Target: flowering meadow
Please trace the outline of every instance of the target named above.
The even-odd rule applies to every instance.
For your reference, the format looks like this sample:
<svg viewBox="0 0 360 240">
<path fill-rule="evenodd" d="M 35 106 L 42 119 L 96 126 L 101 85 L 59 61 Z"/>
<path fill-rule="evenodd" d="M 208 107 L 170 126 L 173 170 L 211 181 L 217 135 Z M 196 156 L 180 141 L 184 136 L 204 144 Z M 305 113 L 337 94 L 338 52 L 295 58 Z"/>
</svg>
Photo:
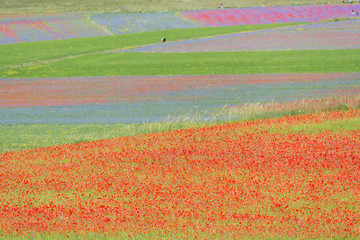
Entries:
<svg viewBox="0 0 360 240">
<path fill-rule="evenodd" d="M 138 32 L 156 31 L 170 29 L 178 29 L 202 27 L 209 27 L 262 24 L 298 22 L 317 22 L 326 20 L 358 17 L 350 12 L 353 10 L 360 12 L 360 5 L 306 5 L 304 6 L 290 6 L 268 7 L 242 8 L 218 10 L 196 10 L 176 12 L 157 12 L 135 13 L 102 13 L 90 12 L 80 13 L 44 14 L 43 16 L 38 14 L 25 14 L 21 16 L 11 14 L 0 16 L 0 44 L 8 44 L 12 43 L 62 39 L 91 37 L 96 36 L 104 36 Z"/>
<path fill-rule="evenodd" d="M 121 34 L 131 32 L 160 31 L 158 30 L 174 29 L 191 28 L 200 27 L 201 25 L 183 18 L 171 12 L 151 12 L 147 13 L 111 13 L 95 14 L 91 16 L 91 19 L 97 23 L 110 31 L 115 34 Z"/>
<path fill-rule="evenodd" d="M 6 44 L 22 42 L 28 42 L 63 39 L 86 37 L 101 36 L 110 35 L 98 26 L 90 23 L 85 17 L 84 15 L 78 14 L 57 14 L 59 15 L 42 16 L 14 17 L 4 18 L 0 19 L 0 44 Z"/>
<path fill-rule="evenodd" d="M 293 50 L 315 50 L 346 49 L 356 49 L 360 48 L 360 19 L 346 21 L 322 23 L 300 26 L 290 27 L 277 29 L 273 29 L 239 33 L 200 39 L 196 39 L 180 41 L 163 44 L 156 44 L 137 48 L 125 51 L 150 52 L 204 52 L 244 51 L 270 51 Z"/>
<path fill-rule="evenodd" d="M 215 114 L 225 106 L 235 106 L 250 103 L 281 102 L 348 95 L 358 95 L 360 91 L 360 73 L 326 73 L 322 74 L 307 73 L 303 74 L 254 74 L 232 75 L 168 76 L 134 76 L 100 77 L 49 78 L 29 79 L 0 79 L 0 124 L 31 123 L 132 123 L 151 122 L 167 120 L 175 120 L 196 115 L 200 120 L 224 120 Z"/>
<path fill-rule="evenodd" d="M 315 238 L 360 237 L 360 183 L 360 153 L 359 110 L 347 110 L 252 121 L 228 123 L 222 125 L 111 139 L 12 152 L 1 153 L 0 184 L 0 227 L 2 236 L 15 235 L 36 236 L 49 234 L 85 237 L 89 235 L 152 238 L 236 238 L 249 238 L 300 237 L 304 239 Z M 342 125 L 342 130 L 333 130 L 331 126 Z"/>
<path fill-rule="evenodd" d="M 305 5 L 303 6 L 287 6 L 265 7 L 258 7 L 235 9 L 213 10 L 203 10 L 185 11 L 181 12 L 181 16 L 190 19 L 203 25 L 204 26 L 226 26 L 247 24 L 245 25 L 254 24 L 262 24 L 286 22 L 316 22 L 328 20 L 336 18 L 347 18 L 354 17 L 352 10 L 360 12 L 360 5 Z"/>
</svg>

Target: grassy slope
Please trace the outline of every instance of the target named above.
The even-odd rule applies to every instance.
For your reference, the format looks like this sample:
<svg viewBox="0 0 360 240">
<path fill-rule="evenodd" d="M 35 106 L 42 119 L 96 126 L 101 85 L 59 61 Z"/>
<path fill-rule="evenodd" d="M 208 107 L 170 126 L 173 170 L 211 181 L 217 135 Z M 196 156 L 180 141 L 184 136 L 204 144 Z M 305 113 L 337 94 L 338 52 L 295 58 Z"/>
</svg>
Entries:
<svg viewBox="0 0 360 240">
<path fill-rule="evenodd" d="M 259 25 L 241 26 L 219 27 L 212 27 L 188 29 L 176 29 L 152 32 L 134 33 L 120 35 L 86 38 L 49 41 L 32 42 L 4 45 L 0 45 L 0 68 L 3 67 L 22 64 L 28 64 L 32 62 L 41 61 L 52 60 L 57 58 L 73 56 L 90 53 L 94 53 L 109 50 L 113 50 L 151 44 L 155 43 L 159 43 L 162 37 L 166 36 L 169 41 L 192 39 L 217 35 L 227 34 L 250 31 L 255 31 L 259 30 L 298 25 L 303 23 L 285 23 L 283 24 L 273 24 Z"/>
<path fill-rule="evenodd" d="M 0 70 L 0 76 L 7 77 L 64 77 L 87 76 L 116 76 L 147 75 L 195 75 L 218 74 L 249 74 L 272 73 L 305 73 L 310 72 L 314 73 L 323 72 L 359 72 L 358 60 L 360 53 L 360 49 L 355 50 L 328 50 L 306 51 L 278 51 L 256 52 L 214 52 L 192 53 L 117 53 L 90 55 L 58 61 L 53 63 L 41 64 L 34 66 Z"/>
<path fill-rule="evenodd" d="M 143 134 L 180 129 L 183 129 L 208 125 L 210 123 L 194 122 L 166 122 L 162 123 L 127 124 L 115 124 L 111 125 L 107 124 L 44 124 L 22 125 L 0 125 L 0 132 L 3 132 L 0 136 L 0 153 L 11 150 L 12 151 L 16 151 L 22 149 L 39 148 L 37 147 L 59 145 L 69 143 L 85 142 L 114 137 L 131 136 L 139 134 Z"/>
<path fill-rule="evenodd" d="M 26 149 L 81 142 L 87 142 L 115 137 L 129 136 L 181 129 L 193 128 L 207 126 L 215 124 L 222 124 L 222 121 L 210 122 L 202 122 L 194 116 L 194 118 L 175 121 L 173 122 L 165 122 L 134 124 L 32 124 L 0 125 L 0 153 L 7 151 L 17 151 L 22 149 Z M 266 118 L 274 118 L 289 115 L 294 115 L 320 111 L 347 110 L 351 108 L 356 109 L 360 109 L 360 96 L 327 98 L 316 101 L 295 101 L 284 103 L 272 103 L 262 104 L 256 103 L 243 106 L 233 107 L 227 110 L 220 109 L 219 116 L 223 116 L 228 121 L 233 121 L 233 119 L 243 119 L 254 120 Z M 294 125 L 284 128 L 291 132 L 296 132 L 300 131 L 313 132 L 324 130 L 355 130 L 360 128 L 360 119 L 352 119 L 343 121 L 330 121 L 319 124 Z M 274 126 L 268 131 L 276 131 L 278 126 Z"/>
<path fill-rule="evenodd" d="M 211 9 L 220 7 L 220 2 L 217 0 L 203 0 L 199 1 L 179 0 L 96 0 L 98 1 L 91 0 L 85 2 L 81 0 L 64 0 L 60 1 L 52 0 L 15 0 L 1 0 L 0 11 L 4 13 L 32 12 L 67 11 L 87 11 L 91 10 L 104 11 L 120 11 L 125 12 L 130 11 L 134 12 L 143 11 L 155 11 L 178 10 L 201 9 Z M 276 0 L 272 1 L 264 0 L 227 0 L 223 2 L 225 7 L 242 7 L 265 6 L 292 5 L 315 4 L 340 4 L 340 0 Z"/>
<path fill-rule="evenodd" d="M 300 132 L 298 131 L 313 133 L 313 132 L 332 131 L 344 131 L 359 130 L 360 128 L 360 118 L 355 118 L 357 119 L 348 119 L 344 120 L 330 121 L 317 124 L 295 125 L 288 129 L 288 131 L 293 132 Z"/>
<path fill-rule="evenodd" d="M 0 125 L 0 132 L 3 132 L 0 136 L 0 153 L 8 151 L 17 151 L 23 149 L 27 149 L 73 143 L 94 141 L 100 139 L 106 139 L 114 137 L 132 136 L 135 135 L 174 130 L 200 127 L 224 123 L 222 122 L 205 122 L 197 121 L 185 122 L 179 121 L 177 122 L 164 122 L 154 123 L 132 124 L 45 124 L 23 125 Z M 332 121 L 328 121 L 320 123 L 301 125 L 293 125 L 286 131 L 295 133 L 300 131 L 311 132 L 317 132 L 327 130 L 337 131 L 346 130 L 360 130 L 360 118 Z M 250 117 L 251 119 L 268 118 L 299 114 L 294 108 L 292 111 L 260 112 Z M 272 126 L 271 131 L 276 131 L 278 126 Z M 341 109 L 338 107 L 334 106 L 334 109 Z M 309 111 L 303 111 L 301 113 L 311 112 Z"/>
</svg>

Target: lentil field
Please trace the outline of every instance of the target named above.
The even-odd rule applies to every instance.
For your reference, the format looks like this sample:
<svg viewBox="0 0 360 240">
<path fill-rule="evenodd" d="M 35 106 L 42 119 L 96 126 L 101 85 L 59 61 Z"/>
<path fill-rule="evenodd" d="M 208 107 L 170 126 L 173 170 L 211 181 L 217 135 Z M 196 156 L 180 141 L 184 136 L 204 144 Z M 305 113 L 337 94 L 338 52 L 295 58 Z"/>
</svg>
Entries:
<svg viewBox="0 0 360 240">
<path fill-rule="evenodd" d="M 360 22 L 356 11 L 360 11 L 360 4 L 282 6 L 149 12 L 88 12 L 5 14 L 0 19 L 0 238 L 9 239 L 358 239 L 360 235 L 360 93 Z M 159 42 L 166 35 L 167 42 Z"/>
</svg>

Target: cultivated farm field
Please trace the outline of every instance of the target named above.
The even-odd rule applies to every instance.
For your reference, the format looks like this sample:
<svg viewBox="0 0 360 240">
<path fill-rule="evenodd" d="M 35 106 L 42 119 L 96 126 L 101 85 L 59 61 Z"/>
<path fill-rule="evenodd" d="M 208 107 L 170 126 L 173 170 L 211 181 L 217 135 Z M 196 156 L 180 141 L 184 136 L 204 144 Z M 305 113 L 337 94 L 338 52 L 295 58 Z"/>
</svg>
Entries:
<svg viewBox="0 0 360 240">
<path fill-rule="evenodd" d="M 0 238 L 9 239 L 296 239 L 358 239 L 360 235 L 360 75 L 359 69 L 360 51 L 360 4 L 339 2 L 317 3 L 252 2 L 225 2 L 225 9 L 219 9 L 218 3 L 206 1 L 189 6 L 178 0 L 178 8 L 173 8 L 164 1 L 154 11 L 141 9 L 137 2 L 118 1 L 120 9 L 107 10 L 116 2 L 97 1 L 85 7 L 76 2 L 44 6 L 43 11 L 35 4 L 24 3 L 21 7 L 7 0 L 0 24 Z"/>
</svg>

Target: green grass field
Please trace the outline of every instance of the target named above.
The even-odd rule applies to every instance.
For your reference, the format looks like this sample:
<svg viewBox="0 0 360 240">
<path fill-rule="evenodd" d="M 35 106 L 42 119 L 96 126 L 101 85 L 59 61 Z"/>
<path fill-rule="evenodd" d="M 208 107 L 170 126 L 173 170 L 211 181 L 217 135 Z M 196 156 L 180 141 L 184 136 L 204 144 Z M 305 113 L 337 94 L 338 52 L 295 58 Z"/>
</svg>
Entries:
<svg viewBox="0 0 360 240">
<path fill-rule="evenodd" d="M 163 36 L 166 36 L 169 42 L 183 40 L 210 37 L 219 35 L 270 29 L 293 26 L 305 24 L 306 23 L 279 23 L 281 24 L 250 25 L 223 27 L 213 27 L 186 29 L 177 29 L 151 32 L 133 33 L 111 36 L 71 39 L 50 41 L 30 42 L 20 43 L 16 44 L 0 45 L 0 69 L 11 67 L 15 67 L 18 65 L 35 65 L 41 62 L 54 61 L 58 59 L 80 56 L 86 54 L 101 54 L 106 51 L 135 48 L 135 47 L 158 43 Z"/>
<path fill-rule="evenodd" d="M 274 73 L 302 73 L 349 72 L 358 72 L 359 67 L 357 62 L 359 58 L 360 49 L 354 50 L 327 50 L 305 51 L 277 51 L 255 52 L 215 52 L 193 53 L 134 53 L 130 52 L 87 55 L 69 59 L 61 60 L 51 63 L 38 64 L 33 66 L 25 66 L 13 68 L 0 69 L 0 75 L 4 77 L 29 77 L 33 78 L 38 77 L 70 77 L 93 76 L 122 76 L 145 75 L 195 75 L 218 74 L 251 74 Z"/>
<path fill-rule="evenodd" d="M 208 9 L 219 8 L 221 2 L 216 0 L 203 0 L 199 1 L 179 0 L 110 0 L 86 1 L 86 2 L 79 0 L 65 0 L 61 1 L 49 0 L 34 0 L 30 1 L 26 0 L 2 0 L 0 7 L 0 11 L 4 13 L 35 12 L 46 12 L 81 11 L 117 11 L 123 12 L 158 11 L 179 10 L 202 9 Z M 263 0 L 254 0 L 250 1 L 242 0 L 228 0 L 223 1 L 225 8 L 264 6 L 293 5 L 320 4 L 339 4 L 342 2 L 335 0 L 292 0 L 288 1 L 282 0 L 269 1 Z"/>
</svg>

